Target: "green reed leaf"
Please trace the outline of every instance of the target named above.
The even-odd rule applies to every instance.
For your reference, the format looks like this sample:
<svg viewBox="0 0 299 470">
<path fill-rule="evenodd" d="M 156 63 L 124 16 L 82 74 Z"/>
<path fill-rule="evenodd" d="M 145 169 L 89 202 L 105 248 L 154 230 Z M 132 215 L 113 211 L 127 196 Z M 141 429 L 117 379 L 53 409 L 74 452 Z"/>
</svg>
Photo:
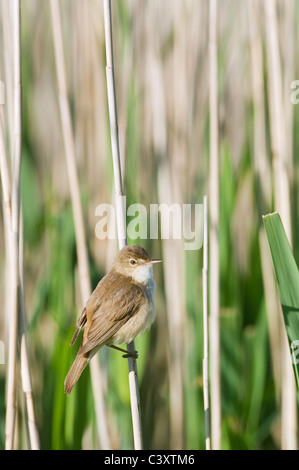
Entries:
<svg viewBox="0 0 299 470">
<path fill-rule="evenodd" d="M 280 217 L 278 213 L 273 213 L 263 217 L 265 227 L 277 281 L 279 295 L 282 308 L 287 335 L 290 347 L 291 357 L 297 386 L 297 390 L 299 390 L 299 297 L 299 271 L 288 240 Z"/>
</svg>

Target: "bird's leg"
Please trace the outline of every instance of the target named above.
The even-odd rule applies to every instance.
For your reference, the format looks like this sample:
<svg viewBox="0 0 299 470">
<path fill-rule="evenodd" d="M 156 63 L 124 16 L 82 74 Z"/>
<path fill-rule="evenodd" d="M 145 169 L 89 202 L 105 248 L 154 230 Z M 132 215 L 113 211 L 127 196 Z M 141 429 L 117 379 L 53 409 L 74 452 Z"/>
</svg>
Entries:
<svg viewBox="0 0 299 470">
<path fill-rule="evenodd" d="M 126 353 L 122 356 L 125 358 L 132 357 L 135 359 L 139 358 L 138 357 L 138 351 L 130 352 L 124 349 L 118 347 L 114 345 L 107 346 L 114 349 Z"/>
</svg>

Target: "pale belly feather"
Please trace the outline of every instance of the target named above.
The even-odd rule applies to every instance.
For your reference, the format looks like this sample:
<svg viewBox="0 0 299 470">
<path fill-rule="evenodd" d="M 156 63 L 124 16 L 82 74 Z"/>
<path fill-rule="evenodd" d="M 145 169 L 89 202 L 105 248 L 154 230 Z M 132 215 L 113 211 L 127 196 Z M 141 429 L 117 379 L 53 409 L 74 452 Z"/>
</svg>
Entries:
<svg viewBox="0 0 299 470">
<path fill-rule="evenodd" d="M 134 339 L 140 334 L 145 332 L 149 328 L 153 322 L 155 318 L 155 305 L 153 296 L 155 288 L 155 283 L 152 278 L 148 284 L 147 295 L 147 301 L 133 317 L 126 322 L 126 324 L 121 327 L 118 332 L 113 335 L 106 344 L 117 344 L 130 343 Z"/>
</svg>

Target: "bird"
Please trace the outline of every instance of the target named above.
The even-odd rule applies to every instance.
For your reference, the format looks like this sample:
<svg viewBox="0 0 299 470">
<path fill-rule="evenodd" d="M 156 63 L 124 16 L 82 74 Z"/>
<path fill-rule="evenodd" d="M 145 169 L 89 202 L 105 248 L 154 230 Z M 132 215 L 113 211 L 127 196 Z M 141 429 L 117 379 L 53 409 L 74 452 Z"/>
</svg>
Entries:
<svg viewBox="0 0 299 470">
<path fill-rule="evenodd" d="M 152 259 L 144 248 L 138 245 L 126 245 L 117 253 L 111 269 L 100 281 L 87 301 L 83 310 L 77 321 L 77 327 L 72 339 L 70 346 L 75 343 L 82 329 L 83 333 L 81 343 L 75 359 L 65 379 L 64 390 L 66 394 L 70 394 L 86 366 L 101 347 L 105 345 L 126 353 L 125 357 L 132 356 L 137 358 L 137 352 L 129 352 L 115 345 L 130 343 L 140 334 L 145 332 L 152 324 L 155 318 L 155 309 L 154 294 L 156 285 L 153 276 L 153 264 L 161 262 L 161 259 Z"/>
</svg>

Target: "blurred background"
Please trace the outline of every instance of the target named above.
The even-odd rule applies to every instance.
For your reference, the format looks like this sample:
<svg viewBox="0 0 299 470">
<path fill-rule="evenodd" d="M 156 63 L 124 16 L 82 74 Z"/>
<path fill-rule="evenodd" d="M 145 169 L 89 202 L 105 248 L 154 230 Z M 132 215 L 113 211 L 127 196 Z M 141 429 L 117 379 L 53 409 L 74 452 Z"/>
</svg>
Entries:
<svg viewBox="0 0 299 470">
<path fill-rule="evenodd" d="M 271 261 L 263 230 L 262 215 L 277 209 L 276 180 L 283 171 L 287 182 L 285 193 L 290 209 L 290 232 L 295 256 L 298 260 L 298 166 L 299 136 L 296 132 L 299 118 L 299 107 L 291 102 L 291 83 L 298 78 L 299 6 L 295 0 L 221 0 L 218 4 L 217 32 L 218 40 L 217 60 L 219 195 L 219 295 L 221 406 L 220 436 L 222 449 L 276 449 L 297 447 L 297 405 L 284 392 L 284 374 L 280 316 Z M 69 346 L 82 305 L 78 283 L 77 255 L 72 208 L 59 109 L 50 4 L 48 0 L 21 0 L 22 41 L 22 114 L 23 118 L 21 192 L 24 237 L 23 248 L 28 347 L 36 418 L 42 449 L 91 449 L 100 447 L 89 367 L 68 399 L 63 391 L 64 379 L 78 348 Z M 209 0 L 112 0 L 115 77 L 124 193 L 128 204 L 140 203 L 147 207 L 158 203 L 202 204 L 204 195 L 213 195 L 213 181 L 210 174 L 210 141 Z M 127 240 L 144 246 L 154 258 L 163 258 L 163 264 L 155 266 L 157 318 L 150 331 L 136 340 L 144 449 L 205 449 L 202 364 L 203 354 L 203 327 L 202 250 L 185 251 L 184 240 L 149 240 L 149 223 L 147 239 Z M 91 279 L 93 289 L 110 267 L 118 248 L 117 240 L 98 240 L 95 234 L 97 205 L 113 202 L 113 177 L 105 68 L 106 62 L 102 0 L 62 0 L 60 4 L 69 102 L 71 110 L 76 157 L 88 250 Z M 110 443 L 113 448 L 130 449 L 133 445 L 127 363 L 118 352 L 104 347 L 94 360 L 100 363 Z M 5 294 L 9 286 L 6 274 L 4 224 L 1 210 L 0 228 L 0 340 L 4 342 L 7 362 L 7 322 L 5 318 Z M 9 11 L 9 0 L 2 0 L 0 24 L 0 79 L 7 85 L 9 78 L 9 27 L 3 12 Z M 4 448 L 6 367 L 0 364 L 0 447 Z M 18 428 L 19 447 L 26 447 L 24 399 L 19 389 Z M 6 85 L 6 103 L 1 110 L 6 132 L 7 152 L 11 152 L 9 89 Z"/>
</svg>

